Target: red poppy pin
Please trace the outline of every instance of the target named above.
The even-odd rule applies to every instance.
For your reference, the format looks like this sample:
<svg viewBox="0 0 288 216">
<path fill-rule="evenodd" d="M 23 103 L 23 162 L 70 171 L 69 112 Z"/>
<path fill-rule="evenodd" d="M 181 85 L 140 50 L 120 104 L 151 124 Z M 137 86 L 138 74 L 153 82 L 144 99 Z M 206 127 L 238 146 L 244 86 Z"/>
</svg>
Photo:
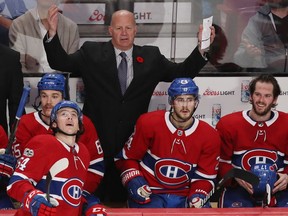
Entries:
<svg viewBox="0 0 288 216">
<path fill-rule="evenodd" d="M 143 58 L 138 56 L 137 59 L 136 57 L 137 62 L 142 63 L 144 62 L 144 59 Z"/>
</svg>

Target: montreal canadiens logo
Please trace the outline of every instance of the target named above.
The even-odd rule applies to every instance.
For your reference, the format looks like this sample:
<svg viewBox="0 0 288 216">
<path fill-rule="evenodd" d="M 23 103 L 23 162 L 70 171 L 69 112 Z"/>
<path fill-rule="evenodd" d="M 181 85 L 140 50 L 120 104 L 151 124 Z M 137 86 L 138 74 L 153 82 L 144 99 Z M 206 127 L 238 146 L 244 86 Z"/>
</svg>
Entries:
<svg viewBox="0 0 288 216">
<path fill-rule="evenodd" d="M 245 170 L 249 170 L 251 169 L 251 165 L 258 164 L 273 164 L 277 162 L 278 157 L 276 152 L 262 149 L 254 149 L 256 150 L 252 150 L 245 153 L 242 158 L 242 166 Z"/>
<path fill-rule="evenodd" d="M 178 160 L 168 159 L 161 159 L 155 163 L 155 175 L 156 177 L 161 183 L 171 187 L 176 186 L 178 187 L 179 185 L 187 183 L 189 180 L 187 173 L 191 171 L 191 165 Z"/>
<path fill-rule="evenodd" d="M 76 178 L 71 178 L 73 179 L 69 179 L 63 184 L 61 192 L 63 199 L 69 204 L 75 207 L 79 206 L 81 201 L 81 196 L 82 192 L 83 182 L 80 180 Z"/>
</svg>

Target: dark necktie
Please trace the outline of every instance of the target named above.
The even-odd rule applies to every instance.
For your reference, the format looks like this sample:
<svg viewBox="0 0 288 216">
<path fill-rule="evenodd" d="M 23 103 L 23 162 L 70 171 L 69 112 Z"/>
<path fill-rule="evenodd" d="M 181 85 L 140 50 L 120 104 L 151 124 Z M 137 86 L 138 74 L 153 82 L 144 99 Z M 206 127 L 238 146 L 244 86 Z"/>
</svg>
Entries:
<svg viewBox="0 0 288 216">
<path fill-rule="evenodd" d="M 122 95 L 124 95 L 125 91 L 126 91 L 127 75 L 127 63 L 126 56 L 127 56 L 125 52 L 121 52 L 120 55 L 122 58 L 122 59 L 118 67 L 118 76 L 121 88 Z"/>
</svg>

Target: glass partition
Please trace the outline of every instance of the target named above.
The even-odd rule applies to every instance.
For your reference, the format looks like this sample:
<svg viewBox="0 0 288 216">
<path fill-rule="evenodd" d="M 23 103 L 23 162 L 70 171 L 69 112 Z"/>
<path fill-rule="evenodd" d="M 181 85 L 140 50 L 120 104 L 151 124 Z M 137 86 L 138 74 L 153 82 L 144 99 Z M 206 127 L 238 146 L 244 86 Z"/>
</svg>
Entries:
<svg viewBox="0 0 288 216">
<path fill-rule="evenodd" d="M 138 27 L 138 34 L 135 43 L 142 45 L 147 44 L 159 46 L 162 53 L 173 61 L 179 62 L 187 57 L 197 44 L 197 36 L 198 28 L 204 18 L 213 16 L 213 24 L 216 30 L 216 37 L 214 42 L 210 48 L 210 60 L 200 73 L 228 73 L 232 75 L 244 73 L 259 72 L 283 73 L 288 72 L 286 68 L 287 60 L 287 28 L 282 28 L 287 23 L 287 19 L 282 20 L 277 16 L 273 15 L 274 19 L 270 20 L 269 13 L 272 7 L 279 9 L 279 5 L 274 7 L 271 2 L 284 2 L 283 5 L 287 4 L 285 0 L 168 0 L 86 0 L 62 1 L 61 7 L 64 15 L 68 16 L 78 24 L 82 43 L 87 40 L 103 41 L 111 39 L 106 31 L 110 21 L 110 16 L 115 10 L 122 9 L 127 9 L 134 12 Z M 247 27 L 249 20 L 252 16 L 251 24 Z M 268 15 L 265 15 L 265 10 Z"/>
</svg>

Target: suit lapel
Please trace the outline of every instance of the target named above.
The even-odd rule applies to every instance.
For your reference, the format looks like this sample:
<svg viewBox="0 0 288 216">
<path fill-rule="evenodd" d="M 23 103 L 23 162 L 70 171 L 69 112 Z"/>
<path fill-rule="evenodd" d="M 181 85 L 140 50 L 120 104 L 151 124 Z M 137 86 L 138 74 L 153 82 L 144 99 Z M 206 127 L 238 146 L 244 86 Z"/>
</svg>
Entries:
<svg viewBox="0 0 288 216">
<path fill-rule="evenodd" d="M 139 60 L 136 59 L 140 58 L 144 59 L 142 58 L 140 53 L 141 53 L 139 49 L 139 47 L 134 45 L 133 50 L 132 56 L 133 66 L 133 77 L 136 78 L 143 72 L 142 67 L 143 69 L 142 65 L 143 67 L 142 63 L 139 63 Z M 132 82 L 134 80 L 133 78 Z"/>
<path fill-rule="evenodd" d="M 131 89 L 133 89 L 137 88 L 137 81 L 139 81 L 139 77 L 144 73 L 144 67 L 143 62 L 140 61 L 143 60 L 144 57 L 141 55 L 141 51 L 140 51 L 139 47 L 134 45 L 133 50 L 132 56 L 133 66 L 133 77 L 132 81 L 127 89 L 125 93 L 125 95 L 131 91 Z"/>
</svg>

